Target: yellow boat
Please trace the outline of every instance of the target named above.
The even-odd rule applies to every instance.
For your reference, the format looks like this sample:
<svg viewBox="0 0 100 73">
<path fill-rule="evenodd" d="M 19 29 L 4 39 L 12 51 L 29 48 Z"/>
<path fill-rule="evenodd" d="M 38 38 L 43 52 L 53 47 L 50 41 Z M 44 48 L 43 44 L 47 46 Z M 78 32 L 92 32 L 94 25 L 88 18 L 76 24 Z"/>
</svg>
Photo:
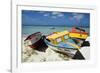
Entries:
<svg viewBox="0 0 100 73">
<path fill-rule="evenodd" d="M 69 31 L 65 30 L 65 31 L 55 33 L 46 37 L 46 38 L 50 40 L 50 42 L 56 45 L 57 44 L 60 42 L 64 42 L 67 38 L 68 40 L 68 37 Z"/>
<path fill-rule="evenodd" d="M 72 27 L 72 31 L 67 31 L 67 30 L 59 32 L 56 32 L 47 36 L 46 35 L 45 43 L 52 49 L 56 51 L 58 51 L 68 55 L 68 56 L 73 57 L 75 54 L 81 47 L 83 43 L 88 36 L 88 33 L 84 31 L 86 30 L 84 30 L 79 28 L 75 28 L 73 29 Z M 80 31 L 76 31 L 76 29 L 79 30 L 81 30 L 81 33 Z"/>
<path fill-rule="evenodd" d="M 64 47 L 65 48 L 72 48 L 79 49 L 81 47 L 79 45 L 75 44 L 76 43 L 72 40 L 74 39 L 71 39 L 69 35 L 69 31 L 65 30 L 65 31 L 55 33 L 46 37 L 50 42 L 51 43 L 56 46 Z M 71 42 L 69 42 L 70 39 Z M 77 40 L 76 39 L 76 41 L 77 41 Z M 70 46 L 71 47 L 69 47 L 69 46 Z"/>
<path fill-rule="evenodd" d="M 81 28 L 75 27 L 72 28 L 72 31 L 67 31 L 67 30 L 59 32 L 54 33 L 46 37 L 53 45 L 56 45 L 56 46 L 59 45 L 63 47 L 63 46 L 68 48 L 67 46 L 69 45 L 72 46 L 74 48 L 80 49 L 81 44 L 82 44 L 83 40 L 85 40 L 88 37 L 88 33 L 87 32 L 86 33 L 84 29 Z M 78 44 L 73 43 L 73 39 L 74 39 L 74 42 L 76 41 L 76 42 L 78 42 Z M 68 42 L 69 39 L 71 42 Z M 62 46 L 62 45 L 64 45 Z M 66 45 L 68 45 L 66 46 Z M 80 45 L 79 44 L 80 44 Z"/>
<path fill-rule="evenodd" d="M 73 26 L 72 31 L 70 31 L 69 35 L 72 39 L 73 38 L 86 39 L 88 37 L 88 33 L 87 32 L 86 33 L 84 29 L 76 27 L 74 27 Z"/>
</svg>

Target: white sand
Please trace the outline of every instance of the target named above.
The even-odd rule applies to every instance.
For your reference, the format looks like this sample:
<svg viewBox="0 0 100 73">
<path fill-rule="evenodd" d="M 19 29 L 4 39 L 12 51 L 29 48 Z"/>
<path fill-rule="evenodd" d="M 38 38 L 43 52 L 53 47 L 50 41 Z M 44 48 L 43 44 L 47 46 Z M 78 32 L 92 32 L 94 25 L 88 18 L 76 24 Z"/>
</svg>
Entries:
<svg viewBox="0 0 100 73">
<path fill-rule="evenodd" d="M 57 61 L 70 60 L 66 55 L 61 54 L 54 51 L 49 47 L 47 48 L 46 52 L 41 52 L 33 49 L 28 46 L 30 43 L 31 45 L 30 41 L 29 41 L 25 43 L 23 42 L 22 41 L 23 46 L 23 50 L 22 55 L 23 53 L 22 57 L 22 61 L 25 62 L 37 62 L 50 61 Z M 25 39 L 24 37 L 23 40 Z"/>
<path fill-rule="evenodd" d="M 67 61 L 72 59 L 68 58 L 69 57 L 63 54 L 59 53 L 58 53 L 54 51 L 49 47 L 47 48 L 46 52 L 41 52 L 33 49 L 28 46 L 29 45 L 32 43 L 29 41 L 25 42 L 27 43 L 23 42 L 22 41 L 23 46 L 22 57 L 22 61 L 25 62 L 38 62 L 51 61 L 62 61 L 67 60 Z M 80 51 L 86 59 L 89 59 L 90 55 L 90 47 L 82 47 L 80 50 Z M 87 38 L 87 41 L 89 41 L 89 38 Z M 25 39 L 24 37 L 23 40 Z"/>
<path fill-rule="evenodd" d="M 86 60 L 90 59 L 90 47 L 88 46 L 84 47 L 83 46 L 80 50 L 80 51 L 85 58 Z M 90 37 L 89 36 L 86 40 L 86 41 L 90 41 Z"/>
</svg>

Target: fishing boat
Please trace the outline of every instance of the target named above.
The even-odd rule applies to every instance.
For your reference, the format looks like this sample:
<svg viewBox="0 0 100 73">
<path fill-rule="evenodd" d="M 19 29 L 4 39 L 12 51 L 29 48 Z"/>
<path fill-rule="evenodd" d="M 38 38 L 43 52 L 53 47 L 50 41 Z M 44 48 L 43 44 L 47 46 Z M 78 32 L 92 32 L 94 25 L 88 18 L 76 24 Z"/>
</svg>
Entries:
<svg viewBox="0 0 100 73">
<path fill-rule="evenodd" d="M 55 27 L 50 27 L 50 29 L 55 29 Z"/>
<path fill-rule="evenodd" d="M 67 30 L 55 33 L 52 34 L 47 36 L 46 39 L 48 40 L 45 40 L 45 43 L 54 50 L 57 51 L 65 53 L 70 56 L 71 56 L 71 57 L 75 55 L 75 54 L 81 47 L 81 46 L 86 38 L 88 37 L 88 33 L 83 29 L 78 27 L 73 27 L 71 31 L 67 31 Z"/>
<path fill-rule="evenodd" d="M 73 27 L 71 31 L 70 30 L 69 35 L 72 39 L 73 38 L 86 39 L 88 36 L 88 31 L 87 33 L 84 29 L 77 27 Z"/>
<path fill-rule="evenodd" d="M 80 49 L 81 44 L 83 41 L 78 39 L 72 38 L 70 38 L 69 33 L 70 32 L 66 30 L 64 31 L 55 33 L 50 35 L 46 37 L 45 43 L 52 49 L 56 51 L 58 51 L 68 55 L 68 56 L 73 57 L 77 51 L 79 49 Z"/>
<path fill-rule="evenodd" d="M 43 36 L 41 32 L 37 32 L 35 33 L 34 33 L 30 35 L 24 40 L 25 42 L 30 41 L 32 43 L 29 45 L 28 46 L 39 51 L 45 51 L 45 50 L 48 46 L 45 44 L 44 39 L 42 36 Z"/>
<path fill-rule="evenodd" d="M 49 46 L 48 47 L 57 52 L 59 52 L 65 54 L 70 57 L 72 58 L 74 56 L 78 49 L 74 48 L 68 47 L 57 45 L 52 44 L 49 40 L 48 42 L 48 39 L 45 39 L 45 43 Z"/>
</svg>

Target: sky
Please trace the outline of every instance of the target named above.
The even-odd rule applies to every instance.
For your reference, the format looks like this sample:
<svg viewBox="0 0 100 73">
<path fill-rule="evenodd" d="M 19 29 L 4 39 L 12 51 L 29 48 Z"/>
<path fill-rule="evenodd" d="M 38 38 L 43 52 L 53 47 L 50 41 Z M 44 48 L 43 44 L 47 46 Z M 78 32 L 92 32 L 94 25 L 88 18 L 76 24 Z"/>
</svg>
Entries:
<svg viewBox="0 0 100 73">
<path fill-rule="evenodd" d="M 31 26 L 38 25 L 53 26 L 69 26 L 67 27 L 72 26 L 70 27 L 74 26 L 89 27 L 90 23 L 90 14 L 88 13 L 84 13 L 70 12 L 61 12 L 47 11 L 40 11 L 26 10 L 22 10 L 22 26 Z"/>
</svg>

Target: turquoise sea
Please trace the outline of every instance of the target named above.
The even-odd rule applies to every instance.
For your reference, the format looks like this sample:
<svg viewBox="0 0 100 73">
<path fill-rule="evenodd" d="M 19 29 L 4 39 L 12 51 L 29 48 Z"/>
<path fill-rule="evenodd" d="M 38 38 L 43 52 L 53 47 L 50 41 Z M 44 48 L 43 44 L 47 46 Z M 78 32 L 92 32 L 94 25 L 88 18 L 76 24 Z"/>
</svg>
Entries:
<svg viewBox="0 0 100 73">
<path fill-rule="evenodd" d="M 41 32 L 45 35 L 47 35 L 53 32 L 57 32 L 66 30 L 71 31 L 72 27 L 60 26 L 22 26 L 22 36 L 27 36 L 36 32 Z M 84 28 L 86 31 L 87 32 L 89 33 L 89 28 Z"/>
</svg>

